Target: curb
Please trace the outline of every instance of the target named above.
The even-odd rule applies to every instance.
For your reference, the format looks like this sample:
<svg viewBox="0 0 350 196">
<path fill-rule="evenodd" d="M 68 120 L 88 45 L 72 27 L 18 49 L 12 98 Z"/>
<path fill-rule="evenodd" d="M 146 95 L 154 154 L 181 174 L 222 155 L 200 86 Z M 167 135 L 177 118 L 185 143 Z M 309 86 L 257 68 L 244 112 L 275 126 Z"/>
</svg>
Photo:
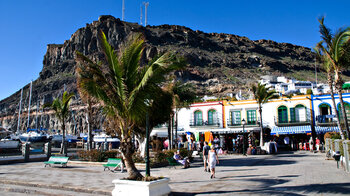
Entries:
<svg viewBox="0 0 350 196">
<path fill-rule="evenodd" d="M 110 195 L 111 193 L 111 191 L 94 190 L 82 187 L 72 187 L 60 185 L 51 185 L 34 183 L 17 181 L 7 180 L 0 180 L 0 184 L 18 185 L 22 186 L 33 187 L 45 188 L 52 189 L 68 191 L 83 193 L 87 193 L 105 195 Z"/>
</svg>

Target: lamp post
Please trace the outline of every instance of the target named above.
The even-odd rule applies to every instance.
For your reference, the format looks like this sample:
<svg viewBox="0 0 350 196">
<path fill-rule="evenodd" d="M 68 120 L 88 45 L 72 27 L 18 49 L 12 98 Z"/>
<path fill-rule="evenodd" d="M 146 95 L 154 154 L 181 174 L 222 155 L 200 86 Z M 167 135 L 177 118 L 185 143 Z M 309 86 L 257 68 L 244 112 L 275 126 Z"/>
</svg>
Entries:
<svg viewBox="0 0 350 196">
<path fill-rule="evenodd" d="M 148 111 L 146 114 L 146 154 L 145 158 L 146 170 L 146 176 L 150 176 L 150 168 L 149 161 L 150 163 L 149 156 L 149 120 Z"/>
<path fill-rule="evenodd" d="M 242 119 L 243 134 L 243 155 L 245 156 L 246 155 L 245 140 L 245 132 L 244 127 L 246 123 L 245 119 Z"/>
</svg>

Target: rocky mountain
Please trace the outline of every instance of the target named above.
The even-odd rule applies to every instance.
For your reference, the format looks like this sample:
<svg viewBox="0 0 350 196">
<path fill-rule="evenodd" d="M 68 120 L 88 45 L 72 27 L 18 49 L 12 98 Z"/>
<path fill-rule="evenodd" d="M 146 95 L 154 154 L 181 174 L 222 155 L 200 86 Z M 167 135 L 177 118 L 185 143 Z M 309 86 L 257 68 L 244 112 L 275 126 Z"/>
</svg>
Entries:
<svg viewBox="0 0 350 196">
<path fill-rule="evenodd" d="M 144 59 L 149 59 L 165 51 L 172 51 L 184 56 L 189 64 L 185 71 L 178 73 L 178 79 L 193 84 L 198 95 L 208 95 L 225 96 L 230 93 L 235 93 L 241 90 L 246 93 L 251 83 L 255 83 L 262 75 L 279 75 L 292 76 L 297 79 L 304 80 L 313 80 L 314 62 L 315 57 L 309 48 L 294 45 L 287 43 L 279 43 L 269 40 L 253 40 L 235 35 L 219 33 L 207 33 L 200 31 L 194 31 L 186 27 L 173 25 L 150 26 L 144 27 L 134 23 L 124 22 L 111 16 L 101 16 L 98 20 L 79 29 L 67 40 L 62 44 L 49 44 L 43 62 L 43 68 L 38 79 L 33 82 L 31 127 L 35 126 L 36 116 L 36 106 L 50 101 L 61 94 L 64 88 L 69 91 L 77 93 L 76 87 L 75 70 L 76 63 L 74 57 L 76 50 L 97 59 L 101 58 L 98 48 L 99 44 L 98 33 L 101 29 L 105 33 L 110 44 L 117 49 L 127 36 L 135 32 L 141 32 L 146 40 L 146 48 Z M 15 131 L 17 128 L 17 119 L 20 96 L 20 90 L 0 102 L 0 122 L 4 125 L 10 125 Z M 73 104 L 75 111 L 75 119 L 71 120 L 69 129 L 84 130 L 85 116 L 81 109 L 81 105 L 78 94 Z M 40 114 L 41 126 L 52 129 L 57 128 L 57 121 L 52 114 L 44 114 L 43 120 Z M 24 87 L 23 105 L 24 111 L 22 115 L 21 130 L 26 129 L 26 122 L 24 118 L 28 104 L 29 84 Z"/>
</svg>

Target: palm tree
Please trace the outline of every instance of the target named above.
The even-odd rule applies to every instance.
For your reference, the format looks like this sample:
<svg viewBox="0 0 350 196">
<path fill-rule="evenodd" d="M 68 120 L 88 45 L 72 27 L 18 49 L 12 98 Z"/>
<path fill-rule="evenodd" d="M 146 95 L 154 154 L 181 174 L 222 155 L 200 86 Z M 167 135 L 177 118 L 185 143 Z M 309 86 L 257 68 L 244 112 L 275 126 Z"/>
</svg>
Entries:
<svg viewBox="0 0 350 196">
<path fill-rule="evenodd" d="M 66 121 L 68 118 L 70 113 L 69 110 L 70 103 L 73 97 L 74 97 L 74 93 L 67 94 L 69 93 L 66 90 L 63 94 L 62 99 L 57 98 L 53 100 L 53 102 L 49 104 L 46 104 L 42 107 L 46 108 L 50 108 L 55 111 L 55 114 L 61 124 L 62 134 L 62 142 L 60 152 L 60 154 L 64 154 L 67 155 L 67 151 L 65 150 L 64 152 L 65 138 L 65 132 L 66 127 L 65 125 Z"/>
<path fill-rule="evenodd" d="M 337 31 L 335 35 L 332 35 L 331 30 L 324 25 L 324 16 L 319 19 L 320 26 L 320 30 L 322 41 L 317 45 L 322 53 L 327 59 L 327 60 L 333 68 L 335 76 L 334 75 L 335 81 L 335 87 L 338 93 L 341 106 L 341 111 L 346 131 L 347 135 L 347 138 L 349 138 L 349 128 L 346 113 L 342 96 L 342 89 L 343 81 L 341 76 L 341 72 L 350 62 L 349 54 L 350 52 L 349 44 L 350 40 L 350 28 L 340 29 Z"/>
<path fill-rule="evenodd" d="M 262 111 L 262 105 L 268 102 L 270 99 L 277 98 L 278 96 L 274 90 L 270 90 L 270 87 L 267 88 L 265 84 L 258 83 L 257 85 L 252 85 L 252 90 L 254 98 L 257 101 L 258 105 L 258 109 L 260 117 L 260 146 L 262 146 L 264 145 L 263 140 L 263 130 Z"/>
<path fill-rule="evenodd" d="M 100 36 L 101 45 L 105 60 L 96 62 L 90 59 L 77 51 L 77 60 L 80 64 L 77 66 L 78 82 L 80 83 L 81 89 L 85 91 L 100 102 L 108 120 L 109 129 L 114 131 L 121 141 L 120 149 L 128 171 L 129 179 L 139 179 L 144 178 L 136 168 L 132 158 L 134 152 L 132 140 L 133 133 L 137 132 L 137 125 L 141 124 L 154 102 L 163 91 L 161 87 L 162 82 L 167 80 L 166 75 L 185 66 L 184 60 L 171 53 L 166 53 L 155 58 L 145 65 L 140 64 L 144 49 L 144 39 L 139 33 L 132 37 L 121 49 L 119 55 L 107 41 L 105 34 L 101 31 Z"/>
<path fill-rule="evenodd" d="M 317 57 L 317 58 L 322 64 L 324 69 L 327 73 L 327 81 L 330 88 L 330 92 L 332 100 L 333 109 L 333 113 L 335 113 L 337 119 L 341 119 L 339 117 L 339 112 L 338 114 L 337 109 L 335 101 L 334 93 L 333 89 L 333 85 L 334 81 L 332 73 L 334 72 L 333 67 L 330 63 L 327 57 L 325 55 L 324 56 L 320 50 L 321 45 L 320 47 L 321 42 L 317 44 L 317 45 L 314 49 L 316 53 Z M 344 133 L 341 127 L 340 120 L 337 120 L 337 125 L 340 131 L 341 137 L 343 139 L 345 139 Z"/>
<path fill-rule="evenodd" d="M 178 82 L 177 82 L 170 86 L 170 90 L 173 95 L 173 102 L 174 104 L 172 106 L 173 110 L 175 110 L 175 127 L 175 140 L 177 140 L 178 117 L 178 112 L 179 112 L 181 108 L 187 108 L 197 99 L 198 99 L 194 91 L 193 92 L 194 87 L 190 84 L 182 84 Z"/>
</svg>

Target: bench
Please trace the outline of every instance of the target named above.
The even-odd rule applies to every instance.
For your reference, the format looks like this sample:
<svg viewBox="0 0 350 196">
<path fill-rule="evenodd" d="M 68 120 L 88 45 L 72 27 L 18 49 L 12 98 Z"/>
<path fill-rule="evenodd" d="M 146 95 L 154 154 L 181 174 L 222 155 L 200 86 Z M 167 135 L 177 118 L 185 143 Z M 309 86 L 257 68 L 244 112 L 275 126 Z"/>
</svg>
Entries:
<svg viewBox="0 0 350 196">
<path fill-rule="evenodd" d="M 104 170 L 105 171 L 106 169 L 110 170 L 110 167 L 114 167 L 112 168 L 118 167 L 122 167 L 122 162 L 120 158 L 108 158 L 107 164 L 103 164 Z"/>
<path fill-rule="evenodd" d="M 63 167 L 67 167 L 67 165 L 69 157 L 63 157 L 55 156 L 51 156 L 47 162 L 44 162 L 45 166 L 45 168 L 48 164 L 51 168 L 51 165 L 61 165 Z"/>
<path fill-rule="evenodd" d="M 182 165 L 181 164 L 177 162 L 174 158 L 170 157 L 165 158 L 167 159 L 169 166 L 173 166 L 176 170 L 176 166 L 178 165 Z"/>
</svg>

